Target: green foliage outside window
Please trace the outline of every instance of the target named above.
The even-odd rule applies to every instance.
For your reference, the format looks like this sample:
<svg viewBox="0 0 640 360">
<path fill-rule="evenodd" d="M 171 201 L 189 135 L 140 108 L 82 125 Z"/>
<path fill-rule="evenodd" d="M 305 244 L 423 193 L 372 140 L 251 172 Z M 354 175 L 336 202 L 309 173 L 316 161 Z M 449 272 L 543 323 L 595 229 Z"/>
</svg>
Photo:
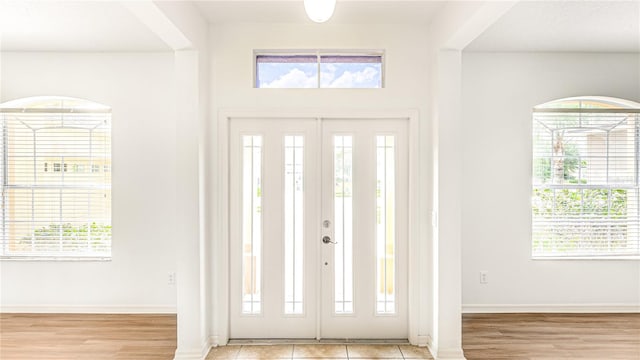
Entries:
<svg viewBox="0 0 640 360">
<path fill-rule="evenodd" d="M 70 223 L 58 224 L 51 224 L 34 230 L 32 236 L 26 236 L 21 239 L 20 243 L 20 247 L 29 248 L 33 242 L 39 244 L 38 248 L 44 251 L 59 251 L 61 246 L 64 251 L 71 252 L 75 251 L 86 252 L 88 248 L 97 251 L 110 248 L 112 226 L 93 222 L 90 225 L 85 223 L 76 225 Z M 61 238 L 62 242 L 58 241 Z"/>
<path fill-rule="evenodd" d="M 554 189 L 542 187 L 533 189 L 532 206 L 533 217 L 538 220 L 545 219 L 547 225 L 538 227 L 533 234 L 533 244 L 534 252 L 545 253 L 587 253 L 591 250 L 601 252 L 603 243 L 608 244 L 610 250 L 626 249 L 627 245 L 628 222 L 627 215 L 628 189 L 610 189 L 605 186 L 601 188 L 582 188 L 578 186 L 587 184 L 587 180 L 578 178 L 580 169 L 585 169 L 588 165 L 587 161 L 581 159 L 578 148 L 570 142 L 564 142 L 562 146 L 563 152 L 561 162 L 563 169 L 562 179 L 554 179 L 554 164 L 550 158 L 534 158 L 533 169 L 534 177 L 544 184 L 559 182 L 564 185 L 579 185 L 575 188 L 558 188 Z"/>
</svg>

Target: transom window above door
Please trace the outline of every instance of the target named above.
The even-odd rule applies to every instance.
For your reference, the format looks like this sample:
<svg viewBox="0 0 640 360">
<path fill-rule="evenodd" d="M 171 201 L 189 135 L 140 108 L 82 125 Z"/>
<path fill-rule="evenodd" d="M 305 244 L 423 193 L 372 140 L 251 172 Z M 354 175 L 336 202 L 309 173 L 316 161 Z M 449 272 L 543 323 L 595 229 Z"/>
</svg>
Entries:
<svg viewBox="0 0 640 360">
<path fill-rule="evenodd" d="M 255 77 L 255 88 L 360 88 L 371 89 L 384 87 L 383 78 L 384 65 L 383 67 L 384 52 L 378 51 L 345 53 L 317 51 L 307 52 L 291 52 L 258 51 L 254 52 Z"/>
</svg>

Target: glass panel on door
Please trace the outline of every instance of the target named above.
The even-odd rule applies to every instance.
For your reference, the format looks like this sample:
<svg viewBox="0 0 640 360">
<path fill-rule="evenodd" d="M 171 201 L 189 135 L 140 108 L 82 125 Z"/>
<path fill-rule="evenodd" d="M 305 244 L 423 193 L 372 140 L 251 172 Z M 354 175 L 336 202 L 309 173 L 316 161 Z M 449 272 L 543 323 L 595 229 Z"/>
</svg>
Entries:
<svg viewBox="0 0 640 360">
<path fill-rule="evenodd" d="M 304 224 L 304 173 L 303 169 L 304 149 L 304 137 L 286 135 L 284 140 L 284 232 L 285 244 L 284 248 L 285 254 L 285 296 L 284 313 L 290 315 L 303 313 L 303 294 Z"/>
<path fill-rule="evenodd" d="M 395 136 L 377 135 L 376 140 L 377 149 L 376 194 L 376 281 L 376 314 L 395 314 L 395 140 Z"/>
<path fill-rule="evenodd" d="M 242 210 L 242 241 L 243 255 L 242 266 L 243 270 L 242 305 L 242 313 L 247 314 L 259 314 L 261 310 L 261 257 L 262 235 L 262 213 L 261 208 L 262 196 L 261 192 L 262 164 L 262 136 L 243 136 L 243 146 L 242 199 L 243 203 Z"/>
<path fill-rule="evenodd" d="M 353 143 L 352 136 L 341 136 L 334 136 L 334 176 L 335 236 L 334 265 L 335 287 L 334 291 L 335 297 L 335 314 L 348 314 L 353 312 L 353 251 L 352 247 L 353 225 L 353 183 L 352 174 L 353 162 L 352 149 Z"/>
</svg>

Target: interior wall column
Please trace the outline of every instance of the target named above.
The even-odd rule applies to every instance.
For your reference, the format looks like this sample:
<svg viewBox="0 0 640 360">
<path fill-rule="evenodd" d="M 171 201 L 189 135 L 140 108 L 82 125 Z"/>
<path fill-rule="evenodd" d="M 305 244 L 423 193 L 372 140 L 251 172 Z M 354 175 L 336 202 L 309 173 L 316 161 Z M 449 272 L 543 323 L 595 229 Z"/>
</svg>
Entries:
<svg viewBox="0 0 640 360">
<path fill-rule="evenodd" d="M 436 185 L 434 227 L 433 265 L 434 269 L 433 286 L 434 290 L 433 299 L 434 314 L 432 348 L 436 359 L 452 359 L 461 360 L 465 359 L 462 349 L 461 303 L 462 295 L 461 260 L 461 189 L 462 179 L 461 128 L 461 50 L 438 50 L 436 59 L 437 75 L 435 105 L 437 109 L 434 128 L 438 137 Z"/>
<path fill-rule="evenodd" d="M 208 349 L 202 316 L 204 310 L 201 268 L 203 264 L 202 256 L 199 217 L 199 112 L 199 70 L 198 51 L 191 50 L 175 51 L 176 133 L 177 170 L 175 175 L 177 179 L 176 233 L 174 238 L 177 243 L 177 272 L 176 276 L 177 296 L 177 346 L 175 360 L 200 360 L 205 358 Z"/>
</svg>

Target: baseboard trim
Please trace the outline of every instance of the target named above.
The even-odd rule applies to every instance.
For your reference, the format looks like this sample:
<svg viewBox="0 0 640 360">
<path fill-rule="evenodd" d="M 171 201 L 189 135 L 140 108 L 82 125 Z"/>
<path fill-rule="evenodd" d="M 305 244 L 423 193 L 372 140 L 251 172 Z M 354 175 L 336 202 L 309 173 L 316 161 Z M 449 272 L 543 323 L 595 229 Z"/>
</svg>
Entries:
<svg viewBox="0 0 640 360">
<path fill-rule="evenodd" d="M 202 360 L 206 358 L 209 352 L 212 347 L 212 337 L 208 337 L 203 343 L 203 347 L 199 350 L 186 350 L 177 349 L 174 356 L 174 360 Z"/>
<path fill-rule="evenodd" d="M 66 313 L 89 314 L 177 314 L 176 306 L 150 305 L 138 305 L 134 306 L 126 305 L 2 305 L 0 308 L 0 313 Z"/>
<path fill-rule="evenodd" d="M 418 346 L 422 347 L 423 346 L 427 348 L 427 349 L 433 357 L 436 352 L 434 347 L 433 338 L 429 335 L 420 335 L 419 337 L 419 341 Z"/>
<path fill-rule="evenodd" d="M 416 341 L 415 345 L 419 347 L 430 347 L 431 343 L 431 337 L 428 335 L 419 335 L 416 337 Z"/>
<path fill-rule="evenodd" d="M 437 353 L 437 354 L 434 355 L 434 359 L 437 360 L 466 360 L 462 349 L 461 348 L 459 349 L 439 349 Z"/>
<path fill-rule="evenodd" d="M 201 351 L 181 351 L 179 350 L 175 352 L 174 360 L 202 360 L 205 358 L 202 354 Z"/>
<path fill-rule="evenodd" d="M 634 304 L 630 303 L 624 304 L 607 304 L 462 304 L 462 313 L 468 314 L 479 313 L 640 313 L 640 304 Z"/>
<path fill-rule="evenodd" d="M 211 336 L 207 338 L 203 345 L 203 347 L 201 353 L 203 356 L 203 358 L 206 358 L 212 348 L 212 347 L 216 346 L 213 342 L 213 337 Z"/>
</svg>

